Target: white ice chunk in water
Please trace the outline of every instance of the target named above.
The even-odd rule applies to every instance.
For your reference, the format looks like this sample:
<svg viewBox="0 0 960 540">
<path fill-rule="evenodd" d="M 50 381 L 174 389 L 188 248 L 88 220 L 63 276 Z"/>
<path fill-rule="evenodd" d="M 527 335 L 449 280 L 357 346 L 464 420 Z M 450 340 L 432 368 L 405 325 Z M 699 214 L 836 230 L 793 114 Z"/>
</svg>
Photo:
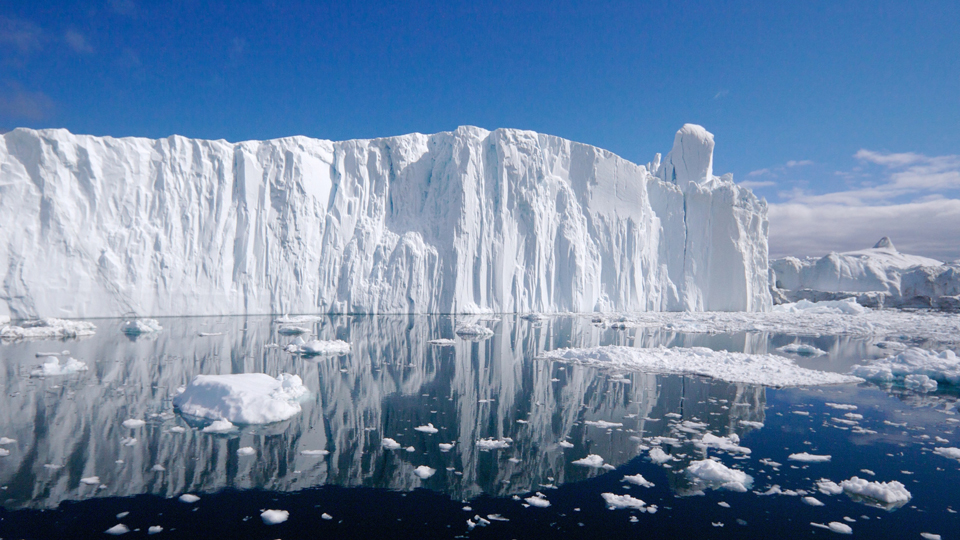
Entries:
<svg viewBox="0 0 960 540">
<path fill-rule="evenodd" d="M 537 492 L 534 496 L 528 497 L 524 499 L 529 505 L 540 508 L 545 508 L 550 506 L 551 504 L 543 493 Z"/>
<path fill-rule="evenodd" d="M 315 450 L 308 449 L 302 450 L 300 452 L 301 455 L 315 457 L 320 457 L 328 455 L 330 451 L 324 450 Z"/>
<path fill-rule="evenodd" d="M 285 510 L 268 509 L 263 511 L 260 516 L 263 522 L 267 525 L 274 525 L 282 523 L 288 520 L 289 516 L 289 512 Z"/>
<path fill-rule="evenodd" d="M 19 326 L 0 324 L 0 339 L 4 340 L 37 339 L 61 339 L 82 337 L 95 334 L 96 326 L 91 322 L 69 320 L 53 318 L 45 318 L 36 320 L 22 321 Z"/>
<path fill-rule="evenodd" d="M 646 503 L 639 499 L 626 495 L 618 495 L 611 493 L 602 493 L 601 496 L 604 500 L 608 509 L 612 510 L 621 509 L 630 509 L 645 510 Z"/>
<path fill-rule="evenodd" d="M 16 442 L 16 439 L 14 439 L 6 437 L 0 437 L 0 445 L 6 445 L 11 444 Z"/>
<path fill-rule="evenodd" d="M 477 448 L 482 451 L 488 451 L 508 448 L 513 441 L 511 438 L 484 438 L 486 439 L 481 439 L 476 442 Z"/>
<path fill-rule="evenodd" d="M 351 353 L 351 347 L 349 343 L 341 340 L 312 340 L 299 346 L 297 350 L 292 352 L 298 352 L 307 356 L 334 355 L 345 355 Z"/>
<path fill-rule="evenodd" d="M 863 500 L 867 502 L 875 502 L 885 508 L 890 509 L 901 506 L 910 500 L 912 496 L 902 483 L 897 481 L 883 482 L 871 482 L 855 476 L 838 484 L 845 492 L 856 500 Z"/>
<path fill-rule="evenodd" d="M 231 422 L 227 420 L 216 420 L 209 425 L 200 430 L 205 433 L 219 434 L 230 433 L 237 431 L 237 427 Z"/>
<path fill-rule="evenodd" d="M 936 447 L 933 452 L 938 455 L 948 458 L 953 459 L 960 460 L 960 448 L 952 447 Z"/>
<path fill-rule="evenodd" d="M 428 466 L 422 465 L 417 467 L 413 471 L 414 475 L 423 480 L 425 480 L 433 476 L 436 472 L 436 470 Z"/>
<path fill-rule="evenodd" d="M 729 468 L 722 463 L 708 459 L 692 462 L 685 470 L 687 475 L 702 482 L 708 487 L 715 489 L 723 489 L 745 493 L 752 483 L 752 477 L 741 471 Z"/>
<path fill-rule="evenodd" d="M 438 433 L 438 429 L 434 427 L 432 423 L 428 423 L 427 425 L 419 426 L 413 429 L 417 431 L 429 434 L 434 434 Z"/>
<path fill-rule="evenodd" d="M 428 341 L 429 344 L 439 346 L 453 346 L 456 344 L 456 340 L 452 339 L 444 338 L 433 339 Z"/>
<path fill-rule="evenodd" d="M 80 483 L 87 485 L 93 485 L 95 486 L 100 484 L 100 480 L 98 476 L 91 476 L 87 477 L 81 478 Z"/>
<path fill-rule="evenodd" d="M 706 433 L 696 444 L 702 448 L 714 448 L 734 453 L 751 454 L 751 449 L 739 445 L 740 440 L 738 435 L 732 432 L 729 436 L 723 437 L 714 435 L 710 433 Z"/>
<path fill-rule="evenodd" d="M 659 464 L 663 464 L 669 461 L 675 460 L 675 458 L 664 451 L 659 447 L 655 447 L 650 449 L 649 453 L 649 459 L 654 463 Z"/>
<path fill-rule="evenodd" d="M 464 324 L 457 327 L 455 333 L 462 338 L 470 340 L 481 340 L 489 338 L 494 335 L 494 331 L 487 327 L 475 324 Z"/>
<path fill-rule="evenodd" d="M 617 427 L 621 427 L 624 425 L 622 423 L 614 422 L 610 422 L 602 420 L 593 421 L 589 420 L 583 422 L 586 425 L 591 426 L 603 429 L 609 429 Z"/>
<path fill-rule="evenodd" d="M 122 535 L 130 532 L 130 529 L 125 525 L 121 523 L 113 526 L 105 531 L 104 530 L 105 534 L 114 535 Z"/>
<path fill-rule="evenodd" d="M 921 532 L 920 535 L 924 540 L 941 540 L 941 535 L 932 533 L 925 532 Z"/>
<path fill-rule="evenodd" d="M 299 400 L 308 393 L 299 376 L 284 373 L 275 378 L 262 373 L 248 373 L 244 374 L 214 375 L 197 375 L 184 392 L 174 397 L 173 405 L 186 415 L 216 420 L 224 420 L 239 424 L 265 424 L 282 421 L 291 418 L 301 411 Z"/>
<path fill-rule="evenodd" d="M 71 357 L 67 358 L 62 364 L 60 358 L 56 357 L 48 357 L 47 361 L 38 368 L 30 372 L 30 375 L 36 377 L 59 376 L 68 375 L 88 370 L 88 366 L 83 362 Z"/>
<path fill-rule="evenodd" d="M 630 475 L 624 477 L 621 481 L 626 482 L 643 487 L 648 487 L 646 488 L 654 487 L 654 483 L 647 480 L 640 474 Z"/>
<path fill-rule="evenodd" d="M 381 444 L 382 447 L 387 450 L 396 450 L 401 448 L 401 446 L 398 442 L 391 438 L 386 437 L 382 439 Z"/>
<path fill-rule="evenodd" d="M 121 326 L 121 332 L 127 335 L 133 336 L 137 336 L 142 334 L 153 333 L 162 331 L 162 327 L 156 319 L 134 319 L 125 321 Z"/>
<path fill-rule="evenodd" d="M 150 526 L 148 529 L 148 533 L 149 535 L 158 534 L 162 532 L 163 531 L 163 527 L 159 525 L 153 525 L 155 526 Z"/>
<path fill-rule="evenodd" d="M 817 488 L 821 493 L 828 495 L 838 495 L 843 492 L 843 488 L 838 484 L 830 480 L 826 479 L 821 479 L 816 482 Z"/>
<path fill-rule="evenodd" d="M 142 427 L 147 423 L 145 421 L 138 419 L 128 419 L 122 422 L 123 427 L 132 429 Z"/>
<path fill-rule="evenodd" d="M 892 383 L 900 380 L 909 388 L 926 392 L 936 390 L 936 382 L 956 386 L 960 385 L 960 358 L 951 349 L 939 352 L 916 348 L 910 348 L 897 355 L 863 365 L 856 365 L 851 368 L 851 374 L 879 383 Z"/>
<path fill-rule="evenodd" d="M 815 527 L 826 529 L 839 534 L 852 534 L 852 528 L 848 525 L 838 522 L 831 522 L 827 524 L 823 524 L 811 522 L 811 525 Z"/>
<path fill-rule="evenodd" d="M 587 456 L 578 460 L 573 461 L 572 464 L 586 467 L 595 468 L 600 468 L 604 466 L 604 461 L 602 457 L 595 454 L 591 454 Z"/>
<path fill-rule="evenodd" d="M 455 444 L 456 443 L 439 443 L 439 448 L 441 452 L 448 452 L 454 448 Z"/>
<path fill-rule="evenodd" d="M 801 452 L 788 455 L 788 460 L 810 463 L 817 463 L 828 462 L 832 459 L 830 455 L 816 455 L 805 452 Z"/>
<path fill-rule="evenodd" d="M 240 456 L 251 456 L 256 454 L 256 450 L 253 448 L 248 446 L 246 447 L 242 447 L 237 450 L 237 454 Z"/>
<path fill-rule="evenodd" d="M 824 506 L 824 503 L 815 498 L 811 496 L 806 496 L 802 498 L 802 502 L 808 505 L 816 507 Z"/>
<path fill-rule="evenodd" d="M 808 344 L 797 343 L 793 343 L 788 345 L 777 348 L 778 351 L 789 354 L 805 357 L 818 357 L 826 354 L 826 352 L 818 348 Z"/>
<path fill-rule="evenodd" d="M 188 504 L 192 504 L 200 500 L 200 497 L 196 495 L 187 493 L 188 494 L 183 494 L 179 497 L 179 501 Z"/>
</svg>

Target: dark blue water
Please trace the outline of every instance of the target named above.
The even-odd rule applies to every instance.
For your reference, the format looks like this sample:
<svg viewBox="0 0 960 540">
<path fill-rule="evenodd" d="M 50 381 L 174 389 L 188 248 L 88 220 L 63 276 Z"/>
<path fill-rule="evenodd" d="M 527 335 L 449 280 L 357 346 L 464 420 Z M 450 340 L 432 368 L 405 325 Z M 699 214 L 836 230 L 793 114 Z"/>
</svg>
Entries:
<svg viewBox="0 0 960 540">
<path fill-rule="evenodd" d="M 451 317 L 334 317 L 315 322 L 312 329 L 323 339 L 341 338 L 354 345 L 350 356 L 306 359 L 267 345 L 288 343 L 268 318 L 166 319 L 161 335 L 131 339 L 119 333 L 119 321 L 97 321 L 98 335 L 81 340 L 0 344 L 0 436 L 15 439 L 0 462 L 0 538 L 98 538 L 120 522 L 132 530 L 123 537 L 145 536 L 150 525 L 164 527 L 154 538 L 314 538 L 326 536 L 376 538 L 505 538 L 635 536 L 658 538 L 793 538 L 835 535 L 810 523 L 844 522 L 862 538 L 919 538 L 922 531 L 954 538 L 960 529 L 960 462 L 931 453 L 935 447 L 960 447 L 955 394 L 949 388 L 929 395 L 863 385 L 776 390 L 691 377 L 628 374 L 629 385 L 597 370 L 535 359 L 540 352 L 560 347 L 605 344 L 695 346 L 765 353 L 796 338 L 773 334 L 701 335 L 597 328 L 587 318 L 563 317 L 535 323 L 510 317 L 489 324 L 497 335 L 481 343 L 458 340 L 456 347 L 432 347 L 427 340 L 454 335 Z M 244 429 L 229 436 L 202 433 L 173 412 L 169 397 L 198 373 L 298 373 L 312 393 L 298 417 L 278 425 Z M 902 482 L 913 496 L 904 506 L 888 511 L 847 496 L 817 493 L 815 483 L 823 477 L 838 482 L 855 475 L 868 480 Z M 804 340 L 830 353 L 801 364 L 839 372 L 867 358 L 885 355 L 868 340 L 823 336 Z M 753 485 L 747 493 L 698 488 L 683 471 L 690 462 L 710 456 L 753 476 Z M 40 362 L 35 353 L 64 350 L 91 367 L 80 374 L 42 379 L 28 376 Z M 694 441 L 707 431 L 719 435 L 738 434 L 749 456 L 699 448 Z M 656 513 L 607 509 L 601 493 L 628 494 L 658 508 Z M 644 449 L 656 435 L 678 439 L 661 447 L 676 458 L 668 468 L 650 462 Z M 488 452 L 478 450 L 475 441 L 488 437 L 510 437 L 510 448 Z M 808 506 L 799 495 L 758 495 L 774 485 L 816 497 L 824 506 Z M 259 516 L 265 508 L 289 511 L 288 522 L 266 526 Z M 832 455 L 829 463 L 788 462 L 787 455 L 803 452 Z M 600 455 L 613 470 L 580 467 L 572 462 L 591 454 Z M 849 411 L 830 408 L 825 403 L 856 404 L 856 426 L 838 422 Z M 540 491 L 551 503 L 548 508 L 525 507 L 522 499 Z M 622 477 L 639 473 L 656 485 L 646 488 L 622 483 Z M 414 452 L 383 450 L 379 441 L 389 436 Z M 424 481 L 411 473 L 420 464 L 438 471 Z M 145 418 L 147 426 L 130 430 L 120 424 L 127 418 Z M 431 436 L 412 429 L 429 421 L 441 431 Z M 492 515 L 502 518 L 471 529 L 467 523 Z M 187 505 L 176 498 L 185 493 L 198 494 L 200 501 Z M 621 423 L 613 428 L 594 427 L 586 421 Z M 440 452 L 439 443 L 456 442 L 453 451 Z M 254 456 L 238 456 L 238 448 L 253 447 Z M 326 456 L 303 455 L 303 450 L 327 450 Z M 683 422 L 705 425 L 686 433 Z M 98 486 L 80 483 L 96 474 Z"/>
</svg>

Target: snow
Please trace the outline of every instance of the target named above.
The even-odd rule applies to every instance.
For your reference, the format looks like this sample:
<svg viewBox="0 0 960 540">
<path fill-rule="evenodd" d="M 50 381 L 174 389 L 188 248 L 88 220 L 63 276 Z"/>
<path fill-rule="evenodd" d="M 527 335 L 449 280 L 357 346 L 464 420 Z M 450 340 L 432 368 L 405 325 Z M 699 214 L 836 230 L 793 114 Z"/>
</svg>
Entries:
<svg viewBox="0 0 960 540">
<path fill-rule="evenodd" d="M 884 482 L 868 481 L 853 475 L 849 480 L 845 480 L 839 483 L 844 492 L 857 498 L 861 498 L 879 502 L 886 506 L 891 505 L 901 505 L 910 500 L 912 496 L 902 483 L 896 481 Z"/>
<path fill-rule="evenodd" d="M 156 319 L 134 319 L 125 321 L 121 326 L 121 332 L 127 335 L 135 336 L 147 333 L 153 333 L 162 331 L 162 327 Z"/>
<path fill-rule="evenodd" d="M 260 373 L 248 373 L 244 374 L 214 375 L 197 375 L 184 392 L 174 397 L 173 404 L 181 413 L 195 417 L 222 420 L 240 424 L 264 424 L 282 421 L 294 416 L 302 410 L 298 401 L 308 393 L 299 376 L 284 373 L 276 378 Z"/>
<path fill-rule="evenodd" d="M 276 525 L 287 521 L 289 517 L 289 512 L 285 510 L 268 509 L 263 511 L 260 516 L 264 524 L 269 525 Z"/>
<path fill-rule="evenodd" d="M 793 354 L 804 357 L 815 357 L 825 355 L 826 352 L 818 348 L 808 344 L 795 343 L 777 348 L 778 351 L 789 354 Z"/>
<path fill-rule="evenodd" d="M 85 321 L 77 321 L 52 318 L 21 321 L 19 325 L 0 325 L 0 340 L 18 340 L 57 339 L 76 338 L 95 334 L 96 326 L 92 323 Z M 13 235 L 8 241 L 14 241 L 17 235 Z M 3 289 L 7 290 L 10 286 L 5 284 Z M 2 246 L 3 240 L 0 240 L 0 246 Z M 0 186 L 1 193 L 4 186 Z M 0 201 L 1 208 L 4 201 Z M 4 247 L 0 248 L 1 254 Z M 4 301 L 1 297 L 0 304 Z"/>
<path fill-rule="evenodd" d="M 595 454 L 591 454 L 579 460 L 572 461 L 572 464 L 586 467 L 595 468 L 599 468 L 603 467 L 604 461 L 602 457 Z"/>
<path fill-rule="evenodd" d="M 960 448 L 952 447 L 936 447 L 933 452 L 938 455 L 948 458 L 953 459 L 960 460 Z"/>
<path fill-rule="evenodd" d="M 513 441 L 509 438 L 503 438 L 499 439 L 495 438 L 488 438 L 484 439 L 477 440 L 477 448 L 482 451 L 487 451 L 508 448 Z"/>
<path fill-rule="evenodd" d="M 665 160 L 639 166 L 599 148 L 529 131 L 467 127 L 433 135 L 412 134 L 381 139 L 335 142 L 299 137 L 234 143 L 173 137 L 158 140 L 75 135 L 61 129 L 16 129 L 0 136 L 0 232 L 0 313 L 16 318 L 52 314 L 74 317 L 120 316 L 131 310 L 150 316 L 294 313 L 529 313 L 673 310 L 763 310 L 772 303 L 767 279 L 767 204 L 729 178 L 712 176 L 713 137 L 700 126 L 684 125 Z"/>
<path fill-rule="evenodd" d="M 625 476 L 621 481 L 626 482 L 643 487 L 648 487 L 646 488 L 654 487 L 653 483 L 647 480 L 640 474 L 632 475 Z"/>
<path fill-rule="evenodd" d="M 105 531 L 104 530 L 105 534 L 114 535 L 122 535 L 131 531 L 126 525 L 122 524 L 117 524 L 110 528 Z"/>
<path fill-rule="evenodd" d="M 415 427 L 414 430 L 420 432 L 430 434 L 434 434 L 438 433 L 438 429 L 434 427 L 432 423 L 428 423 L 427 425 L 419 426 Z"/>
<path fill-rule="evenodd" d="M 938 352 L 917 348 L 909 348 L 900 354 L 871 362 L 865 365 L 856 365 L 851 368 L 851 374 L 879 383 L 890 383 L 902 381 L 905 386 L 924 391 L 936 390 L 938 382 L 954 386 L 960 385 L 960 358 L 951 350 Z"/>
<path fill-rule="evenodd" d="M 188 504 L 192 504 L 200 500 L 200 497 L 193 494 L 183 494 L 179 497 L 179 501 Z"/>
<path fill-rule="evenodd" d="M 752 483 L 752 477 L 741 471 L 729 468 L 722 463 L 708 459 L 692 462 L 685 470 L 687 475 L 704 483 L 709 487 L 716 489 L 723 489 L 745 493 Z"/>
<path fill-rule="evenodd" d="M 788 455 L 788 460 L 809 463 L 819 463 L 828 462 L 832 459 L 830 455 L 816 455 L 805 452 L 801 452 Z"/>
<path fill-rule="evenodd" d="M 61 363 L 61 359 L 57 357 L 49 357 L 46 362 L 38 368 L 31 371 L 30 375 L 36 377 L 59 376 L 68 375 L 88 370 L 88 366 L 83 362 L 71 357 Z"/>
<path fill-rule="evenodd" d="M 666 374 L 694 374 L 731 382 L 738 382 L 777 387 L 836 384 L 858 382 L 863 379 L 847 375 L 818 371 L 799 367 L 792 360 L 778 355 L 762 354 L 751 354 L 712 350 L 700 347 L 688 348 L 674 348 L 660 347 L 643 349 L 620 346 L 604 346 L 584 349 L 561 349 L 544 353 L 541 358 L 614 369 Z"/>
<path fill-rule="evenodd" d="M 639 499 L 626 495 L 618 495 L 611 493 L 602 493 L 601 496 L 610 510 L 623 509 L 630 509 L 645 510 L 646 503 Z"/>
<path fill-rule="evenodd" d="M 436 469 L 434 469 L 428 466 L 422 465 L 417 467 L 413 471 L 414 475 L 415 475 L 422 480 L 425 480 L 431 477 L 436 473 Z"/>
</svg>

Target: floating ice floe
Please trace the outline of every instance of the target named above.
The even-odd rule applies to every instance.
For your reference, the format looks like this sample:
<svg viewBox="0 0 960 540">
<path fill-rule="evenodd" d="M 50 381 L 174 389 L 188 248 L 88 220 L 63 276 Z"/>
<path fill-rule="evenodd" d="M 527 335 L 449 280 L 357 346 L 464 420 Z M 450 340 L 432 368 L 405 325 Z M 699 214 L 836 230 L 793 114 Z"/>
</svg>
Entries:
<svg viewBox="0 0 960 540">
<path fill-rule="evenodd" d="M 0 437 L 0 445 L 6 445 L 11 444 L 17 442 L 16 439 L 5 437 Z"/>
<path fill-rule="evenodd" d="M 828 407 L 839 410 L 855 410 L 858 408 L 856 405 L 848 404 L 841 404 L 828 402 L 824 404 Z"/>
<path fill-rule="evenodd" d="M 694 442 L 700 448 L 713 448 L 733 453 L 751 454 L 751 449 L 739 445 L 740 440 L 738 434 L 732 433 L 726 437 L 718 436 L 706 432 L 700 440 Z"/>
<path fill-rule="evenodd" d="M 669 461 L 675 460 L 675 458 L 664 451 L 659 447 L 654 447 L 649 450 L 648 456 L 651 461 L 656 464 L 663 464 Z"/>
<path fill-rule="evenodd" d="M 80 483 L 87 485 L 91 485 L 95 486 L 100 485 L 100 480 L 98 476 L 92 476 L 86 477 L 81 478 Z"/>
<path fill-rule="evenodd" d="M 131 419 L 123 420 L 122 425 L 123 427 L 132 429 L 137 428 L 144 426 L 146 422 L 140 419 Z"/>
<path fill-rule="evenodd" d="M 320 457 L 328 455 L 330 451 L 324 450 L 312 450 L 309 449 L 305 450 L 301 450 L 300 453 L 301 455 L 313 457 Z"/>
<path fill-rule="evenodd" d="M 306 356 L 322 356 L 345 355 L 351 353 L 351 347 L 349 343 L 341 340 L 313 340 L 306 342 L 299 338 L 296 343 L 286 346 L 285 351 Z"/>
<path fill-rule="evenodd" d="M 438 429 L 434 427 L 432 423 L 428 423 L 427 425 L 419 426 L 415 427 L 414 430 L 420 432 L 430 434 L 434 434 L 438 433 Z"/>
<path fill-rule="evenodd" d="M 460 338 L 477 341 L 488 339 L 494 335 L 494 331 L 487 327 L 475 324 L 465 324 L 457 327 L 455 332 Z"/>
<path fill-rule="evenodd" d="M 593 421 L 589 420 L 583 422 L 586 425 L 591 426 L 603 429 L 607 429 L 619 427 L 623 427 L 623 424 L 618 422 L 610 422 L 602 420 Z"/>
<path fill-rule="evenodd" d="M 740 492 L 746 492 L 752 483 L 752 477 L 744 472 L 730 468 L 719 462 L 709 459 L 692 462 L 685 470 L 686 474 L 706 487 L 714 489 L 723 489 Z"/>
<path fill-rule="evenodd" d="M 612 510 L 623 509 L 634 509 L 646 512 L 646 503 L 642 500 L 626 495 L 618 495 L 611 493 L 602 493 L 601 496 L 604 500 L 608 509 Z"/>
<path fill-rule="evenodd" d="M 852 534 L 852 528 L 848 525 L 838 522 L 831 522 L 827 524 L 823 524 L 811 522 L 812 526 L 829 530 L 836 533 L 843 534 Z"/>
<path fill-rule="evenodd" d="M 529 505 L 540 508 L 545 508 L 550 506 L 551 504 L 543 493 L 537 491 L 534 496 L 528 497 L 524 499 Z"/>
<path fill-rule="evenodd" d="M 806 505 L 817 507 L 824 506 L 824 503 L 815 498 L 811 496 L 806 496 L 801 499 L 803 503 L 808 504 Z"/>
<path fill-rule="evenodd" d="M 109 535 L 122 535 L 130 532 L 130 529 L 126 525 L 122 524 L 117 524 L 103 532 Z"/>
<path fill-rule="evenodd" d="M 572 464 L 575 465 L 593 468 L 600 468 L 604 466 L 604 461 L 602 457 L 595 454 L 591 454 L 587 456 L 578 460 L 573 461 Z"/>
<path fill-rule="evenodd" d="M 925 532 L 921 532 L 920 535 L 924 540 L 941 540 L 941 535 L 932 533 Z"/>
<path fill-rule="evenodd" d="M 181 502 L 187 504 L 191 504 L 195 503 L 200 500 L 200 497 L 193 494 L 186 493 L 188 494 L 183 494 L 177 499 Z"/>
<path fill-rule="evenodd" d="M 900 381 L 909 388 L 925 391 L 936 390 L 938 382 L 955 386 L 960 385 L 960 358 L 951 349 L 939 353 L 917 348 L 910 348 L 897 355 L 863 365 L 855 365 L 850 369 L 853 375 L 878 383 L 892 383 Z"/>
<path fill-rule="evenodd" d="M 143 334 L 153 333 L 162 331 L 163 329 L 157 320 L 153 319 L 130 319 L 121 324 L 121 332 L 130 336 L 137 336 Z"/>
<path fill-rule="evenodd" d="M 456 340 L 452 339 L 444 338 L 433 339 L 428 341 L 429 344 L 439 346 L 453 346 L 456 344 Z"/>
<path fill-rule="evenodd" d="M 263 511 L 260 515 L 263 522 L 267 525 L 276 525 L 287 521 L 289 517 L 289 512 L 285 510 L 268 509 Z"/>
<path fill-rule="evenodd" d="M 739 424 L 745 427 L 759 429 L 764 427 L 764 423 L 756 421 L 740 420 Z"/>
<path fill-rule="evenodd" d="M 948 458 L 953 459 L 960 460 L 960 448 L 952 447 L 936 447 L 932 453 Z"/>
<path fill-rule="evenodd" d="M 476 442 L 477 448 L 482 451 L 488 451 L 508 448 L 513 441 L 511 438 L 484 438 L 486 439 L 481 439 Z"/>
<path fill-rule="evenodd" d="M 164 530 L 162 526 L 156 525 L 154 526 L 150 526 L 148 529 L 148 535 L 158 534 L 160 533 Z"/>
<path fill-rule="evenodd" d="M 90 322 L 69 320 L 53 318 L 23 321 L 16 325 L 0 325 L 0 340 L 14 340 L 55 339 L 76 338 L 95 334 L 96 326 Z"/>
<path fill-rule="evenodd" d="M 425 465 L 417 466 L 412 473 L 422 480 L 425 480 L 431 477 L 436 473 L 437 470 Z"/>
<path fill-rule="evenodd" d="M 46 362 L 38 368 L 31 371 L 30 375 L 34 377 L 43 377 L 68 375 L 88 370 L 88 366 L 83 362 L 71 357 L 62 362 L 60 358 L 56 357 L 49 357 Z"/>
<path fill-rule="evenodd" d="M 788 460 L 809 463 L 817 463 L 828 462 L 832 459 L 830 455 L 816 455 L 805 452 L 801 452 L 788 455 Z"/>
<path fill-rule="evenodd" d="M 910 500 L 912 496 L 902 483 L 897 481 L 883 482 L 871 482 L 855 476 L 838 484 L 848 496 L 856 500 L 884 508 L 890 510 L 901 506 Z"/>
<path fill-rule="evenodd" d="M 0 448 L 0 457 L 6 457 L 10 455 L 10 451 L 6 449 Z"/>
<path fill-rule="evenodd" d="M 266 424 L 286 420 L 301 412 L 300 401 L 308 392 L 299 376 L 284 373 L 275 378 L 262 373 L 248 373 L 244 374 L 214 375 L 197 375 L 183 392 L 173 398 L 173 405 L 182 413 L 190 416 L 241 424 Z"/>
<path fill-rule="evenodd" d="M 152 468 L 151 466 L 151 471 L 156 472 L 162 472 L 166 471 L 166 469 L 163 465 L 157 464 L 155 464 Z"/>
<path fill-rule="evenodd" d="M 397 441 L 391 438 L 384 437 L 381 442 L 382 447 L 387 450 L 396 450 L 401 448 L 401 445 Z"/>
<path fill-rule="evenodd" d="M 455 444 L 456 443 L 439 443 L 439 448 L 441 452 L 448 452 L 454 448 Z"/>
<path fill-rule="evenodd" d="M 837 495 L 843 493 L 843 488 L 838 484 L 830 480 L 826 479 L 821 479 L 816 482 L 817 489 L 822 493 L 828 495 Z"/>
<path fill-rule="evenodd" d="M 247 446 L 249 447 L 242 447 L 237 450 L 238 457 L 239 456 L 252 456 L 256 454 L 256 450 L 254 448 Z"/>
<path fill-rule="evenodd" d="M 805 357 L 818 357 L 827 354 L 826 352 L 818 348 L 808 344 L 797 343 L 793 343 L 788 345 L 777 348 L 776 350 L 785 353 Z"/>
<path fill-rule="evenodd" d="M 640 474 L 625 476 L 621 481 L 647 488 L 654 487 L 653 483 L 647 480 Z"/>
<path fill-rule="evenodd" d="M 228 420 L 223 419 L 219 420 L 216 420 L 202 429 L 202 433 L 221 434 L 232 433 L 238 431 L 238 428 L 231 422 Z"/>
<path fill-rule="evenodd" d="M 278 328 L 277 332 L 281 335 L 290 336 L 306 334 L 310 334 L 310 329 L 304 327 L 293 325 L 283 325 Z"/>
<path fill-rule="evenodd" d="M 712 350 L 700 347 L 688 348 L 636 348 L 620 346 L 604 346 L 595 348 L 573 349 L 561 349 L 544 353 L 540 358 L 555 360 L 604 368 L 628 370 L 665 374 L 694 374 L 729 382 L 757 384 L 774 387 L 818 385 L 862 382 L 860 378 L 854 376 L 813 370 L 800 367 L 791 360 L 778 355 L 764 354 L 751 354 Z"/>
</svg>

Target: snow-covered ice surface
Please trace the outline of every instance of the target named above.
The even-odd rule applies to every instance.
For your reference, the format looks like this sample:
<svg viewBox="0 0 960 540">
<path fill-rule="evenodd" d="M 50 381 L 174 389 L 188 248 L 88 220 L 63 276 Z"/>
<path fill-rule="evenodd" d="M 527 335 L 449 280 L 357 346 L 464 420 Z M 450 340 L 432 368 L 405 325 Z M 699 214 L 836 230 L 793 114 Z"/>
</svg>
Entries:
<svg viewBox="0 0 960 540">
<path fill-rule="evenodd" d="M 544 353 L 541 358 L 611 369 L 632 370 L 652 373 L 675 374 L 690 374 L 709 377 L 729 382 L 738 382 L 777 387 L 851 383 L 862 381 L 857 377 L 802 368 L 787 358 L 766 354 L 750 354 L 711 350 L 706 348 L 636 348 L 617 346 L 607 346 L 589 349 L 562 349 Z"/>
<path fill-rule="evenodd" d="M 752 486 L 753 478 L 742 471 L 730 468 L 720 462 L 709 459 L 692 462 L 685 470 L 687 475 L 693 478 L 705 488 L 730 490 L 737 492 L 745 492 Z"/>
<path fill-rule="evenodd" d="M 81 321 L 52 318 L 45 318 L 20 321 L 16 324 L 9 323 L 0 323 L 0 339 L 9 341 L 16 340 L 61 339 L 82 337 L 94 335 L 97 327 L 89 321 Z"/>
<path fill-rule="evenodd" d="M 916 348 L 909 348 L 901 353 L 886 359 L 873 361 L 868 364 L 853 366 L 851 373 L 868 380 L 887 384 L 896 382 L 925 391 L 937 390 L 938 383 L 954 386 L 960 385 L 960 358 L 951 350 L 937 352 Z"/>
<path fill-rule="evenodd" d="M 239 424 L 264 424 L 282 421 L 291 418 L 301 411 L 299 401 L 307 392 L 299 376 L 284 373 L 275 378 L 261 373 L 247 373 L 226 375 L 197 375 L 183 392 L 174 397 L 173 404 L 180 412 L 193 417 L 227 421 Z"/>
<path fill-rule="evenodd" d="M 599 148 L 529 131 L 461 127 L 452 132 L 336 142 L 299 137 L 237 143 L 170 137 L 158 140 L 75 135 L 61 129 L 15 129 L 0 136 L 0 314 L 23 318 L 54 313 L 76 317 L 119 316 L 130 311 L 150 316 L 341 312 L 359 313 L 584 312 L 599 310 L 761 310 L 771 305 L 767 266 L 767 205 L 728 177 L 712 176 L 713 136 L 698 126 L 686 125 L 676 134 L 670 154 L 647 165 L 637 165 Z"/>
</svg>

